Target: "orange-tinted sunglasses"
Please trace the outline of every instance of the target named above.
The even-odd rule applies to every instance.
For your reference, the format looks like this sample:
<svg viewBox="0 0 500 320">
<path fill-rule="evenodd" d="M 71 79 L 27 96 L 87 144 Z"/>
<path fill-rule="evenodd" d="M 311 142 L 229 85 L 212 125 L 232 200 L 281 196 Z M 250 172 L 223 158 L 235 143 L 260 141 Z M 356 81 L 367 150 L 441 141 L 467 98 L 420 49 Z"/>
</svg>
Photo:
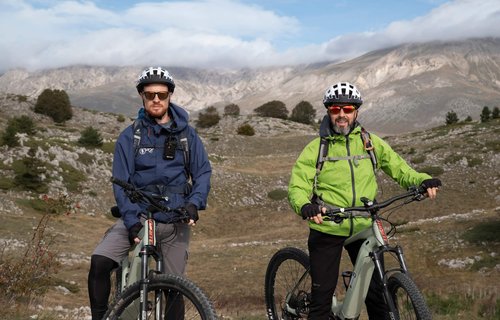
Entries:
<svg viewBox="0 0 500 320">
<path fill-rule="evenodd" d="M 330 112 L 335 115 L 339 114 L 342 109 L 345 114 L 350 114 L 354 112 L 356 110 L 355 106 L 351 105 L 342 106 L 336 105 L 332 105 L 327 107 L 329 111 Z"/>
</svg>

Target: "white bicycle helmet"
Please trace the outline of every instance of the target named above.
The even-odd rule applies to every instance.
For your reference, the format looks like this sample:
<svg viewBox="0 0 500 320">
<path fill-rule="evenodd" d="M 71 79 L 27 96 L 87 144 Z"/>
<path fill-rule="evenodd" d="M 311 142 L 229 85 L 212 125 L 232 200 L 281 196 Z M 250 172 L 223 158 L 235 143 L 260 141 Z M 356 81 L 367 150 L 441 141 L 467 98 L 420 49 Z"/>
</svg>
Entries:
<svg viewBox="0 0 500 320">
<path fill-rule="evenodd" d="M 166 69 L 161 67 L 150 67 L 143 70 L 137 81 L 136 87 L 138 92 L 142 94 L 145 84 L 156 84 L 158 83 L 167 85 L 170 92 L 173 93 L 175 88 L 175 84 L 172 77 Z"/>
<path fill-rule="evenodd" d="M 353 104 L 358 108 L 362 105 L 363 101 L 360 93 L 358 89 L 352 84 L 348 82 L 340 82 L 329 87 L 324 94 L 323 103 L 325 107 L 334 104 Z"/>
</svg>

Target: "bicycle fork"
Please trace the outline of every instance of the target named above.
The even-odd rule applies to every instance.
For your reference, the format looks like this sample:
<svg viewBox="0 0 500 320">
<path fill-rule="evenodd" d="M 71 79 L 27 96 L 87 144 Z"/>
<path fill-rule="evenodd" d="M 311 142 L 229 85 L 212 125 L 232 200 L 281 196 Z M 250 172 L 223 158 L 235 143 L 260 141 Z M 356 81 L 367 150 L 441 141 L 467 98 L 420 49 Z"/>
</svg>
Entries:
<svg viewBox="0 0 500 320">
<path fill-rule="evenodd" d="M 391 247 L 393 246 L 384 245 L 377 250 L 370 254 L 375 265 L 375 269 L 380 280 L 383 286 L 383 294 L 384 298 L 389 310 L 390 319 L 395 320 L 399 320 L 398 312 L 393 299 L 387 285 L 389 276 L 391 272 L 401 272 L 406 274 L 408 272 L 406 263 L 404 257 L 402 247 L 398 246 Z M 394 269 L 385 271 L 383 263 L 383 253 L 389 252 L 395 254 L 400 267 L 399 269 Z"/>
</svg>

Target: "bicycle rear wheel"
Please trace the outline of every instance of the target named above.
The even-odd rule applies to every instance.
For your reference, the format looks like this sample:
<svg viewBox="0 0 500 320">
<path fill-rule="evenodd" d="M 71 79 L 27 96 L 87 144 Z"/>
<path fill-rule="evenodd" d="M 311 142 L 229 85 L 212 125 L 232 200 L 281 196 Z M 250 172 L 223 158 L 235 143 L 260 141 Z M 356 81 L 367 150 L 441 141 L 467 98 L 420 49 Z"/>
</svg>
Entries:
<svg viewBox="0 0 500 320">
<path fill-rule="evenodd" d="M 174 319 L 178 320 L 187 319 L 192 319 L 213 320 L 217 319 L 213 305 L 201 289 L 189 280 L 183 277 L 171 274 L 163 274 L 159 275 L 155 275 L 149 278 L 147 301 L 148 310 L 147 319 L 155 320 Z M 104 319 L 115 320 L 140 319 L 140 282 L 136 282 L 126 289 L 115 303 L 109 309 Z"/>
<path fill-rule="evenodd" d="M 265 278 L 265 298 L 267 310 L 267 315 L 270 320 L 283 319 L 298 319 L 307 318 L 308 308 L 310 301 L 311 279 L 308 271 L 309 267 L 309 259 L 307 254 L 298 248 L 288 247 L 278 250 L 271 259 L 268 265 Z"/>
<path fill-rule="evenodd" d="M 416 285 L 411 278 L 410 278 L 405 274 L 399 272 L 390 276 L 388 280 L 388 287 L 390 295 L 399 314 L 399 320 L 405 320 L 416 319 L 423 320 L 432 319 L 431 313 L 427 305 L 423 296 Z"/>
</svg>

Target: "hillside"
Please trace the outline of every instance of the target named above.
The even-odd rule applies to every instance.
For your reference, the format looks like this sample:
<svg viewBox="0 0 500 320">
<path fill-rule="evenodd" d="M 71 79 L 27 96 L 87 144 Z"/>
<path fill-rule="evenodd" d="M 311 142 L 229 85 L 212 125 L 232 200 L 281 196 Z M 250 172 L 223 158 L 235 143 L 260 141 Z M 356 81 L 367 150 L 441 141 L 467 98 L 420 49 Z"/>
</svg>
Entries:
<svg viewBox="0 0 500 320">
<path fill-rule="evenodd" d="M 264 319 L 263 282 L 266 264 L 277 249 L 290 245 L 306 248 L 307 228 L 301 219 L 292 213 L 283 193 L 287 186 L 291 168 L 300 151 L 317 134 L 314 128 L 284 120 L 241 116 L 237 118 L 224 118 L 217 127 L 199 131 L 208 151 L 213 167 L 212 189 L 209 199 L 209 208 L 203 213 L 193 233 L 188 272 L 188 276 L 201 285 L 214 301 L 223 319 Z M 500 241 L 476 243 L 466 240 L 465 234 L 483 223 L 500 224 L 500 128 L 498 120 L 483 124 L 475 122 L 386 137 L 387 141 L 408 161 L 418 169 L 438 174 L 444 185 L 436 201 L 427 200 L 404 207 L 392 214 L 391 219 L 401 225 L 394 240 L 403 244 L 412 274 L 432 304 L 436 319 L 475 319 L 482 315 L 487 319 L 498 317 L 498 285 L 500 278 Z M 1 187 L 14 176 L 13 165 L 27 154 L 29 147 L 36 147 L 38 159 L 46 162 L 51 180 L 49 196 L 56 197 L 67 191 L 69 200 L 79 203 L 79 207 L 72 214 L 54 217 L 47 232 L 53 236 L 58 253 L 55 259 L 62 264 L 46 297 L 32 301 L 38 308 L 30 314 L 46 315 L 57 314 L 66 319 L 89 319 L 86 283 L 90 254 L 104 232 L 113 222 L 107 213 L 113 201 L 109 182 L 113 142 L 119 132 L 131 121 L 119 122 L 114 114 L 74 108 L 74 118 L 63 125 L 54 125 L 48 118 L 32 113 L 33 100 L 19 103 L 14 95 L 0 96 L 0 131 L 4 130 L 8 117 L 25 114 L 35 119 L 38 129 L 37 135 L 23 142 L 24 146 L 12 148 L 0 147 Z M 33 229 L 43 214 L 32 206 L 36 195 L 12 189 L 0 189 L 0 247 L 5 254 L 19 254 L 30 240 Z M 91 125 L 99 129 L 106 142 L 102 149 L 86 149 L 75 144 L 82 130 Z M 379 199 L 387 198 L 401 190 L 381 173 L 379 180 L 381 192 Z M 237 135 L 234 128 L 246 121 L 256 128 L 257 135 L 250 137 Z M 441 306 L 447 302 L 458 307 L 454 311 Z M 84 181 L 73 181 L 79 172 L 85 177 Z"/>
<path fill-rule="evenodd" d="M 485 38 L 454 42 L 411 43 L 372 52 L 348 61 L 319 63 L 308 65 L 233 70 L 181 68 L 166 65 L 177 83 L 174 100 L 194 113 L 210 106 L 216 106 L 221 110 L 227 103 L 237 103 L 245 114 L 249 114 L 260 105 L 273 100 L 282 100 L 290 111 L 302 100 L 309 101 L 320 113 L 324 110 L 321 103 L 325 89 L 330 85 L 340 81 L 349 81 L 357 84 L 366 102 L 360 112 L 366 127 L 389 134 L 406 133 L 440 126 L 447 112 L 454 110 L 462 120 L 469 116 L 477 120 L 483 106 L 496 107 L 500 98 L 500 39 Z M 135 80 L 142 66 L 118 67 L 72 66 L 64 68 L 34 71 L 20 70 L 11 70 L 0 76 L 0 92 L 26 95 L 35 98 L 46 88 L 65 89 L 74 105 L 99 111 L 119 113 L 133 116 L 140 101 L 134 88 Z"/>
</svg>

